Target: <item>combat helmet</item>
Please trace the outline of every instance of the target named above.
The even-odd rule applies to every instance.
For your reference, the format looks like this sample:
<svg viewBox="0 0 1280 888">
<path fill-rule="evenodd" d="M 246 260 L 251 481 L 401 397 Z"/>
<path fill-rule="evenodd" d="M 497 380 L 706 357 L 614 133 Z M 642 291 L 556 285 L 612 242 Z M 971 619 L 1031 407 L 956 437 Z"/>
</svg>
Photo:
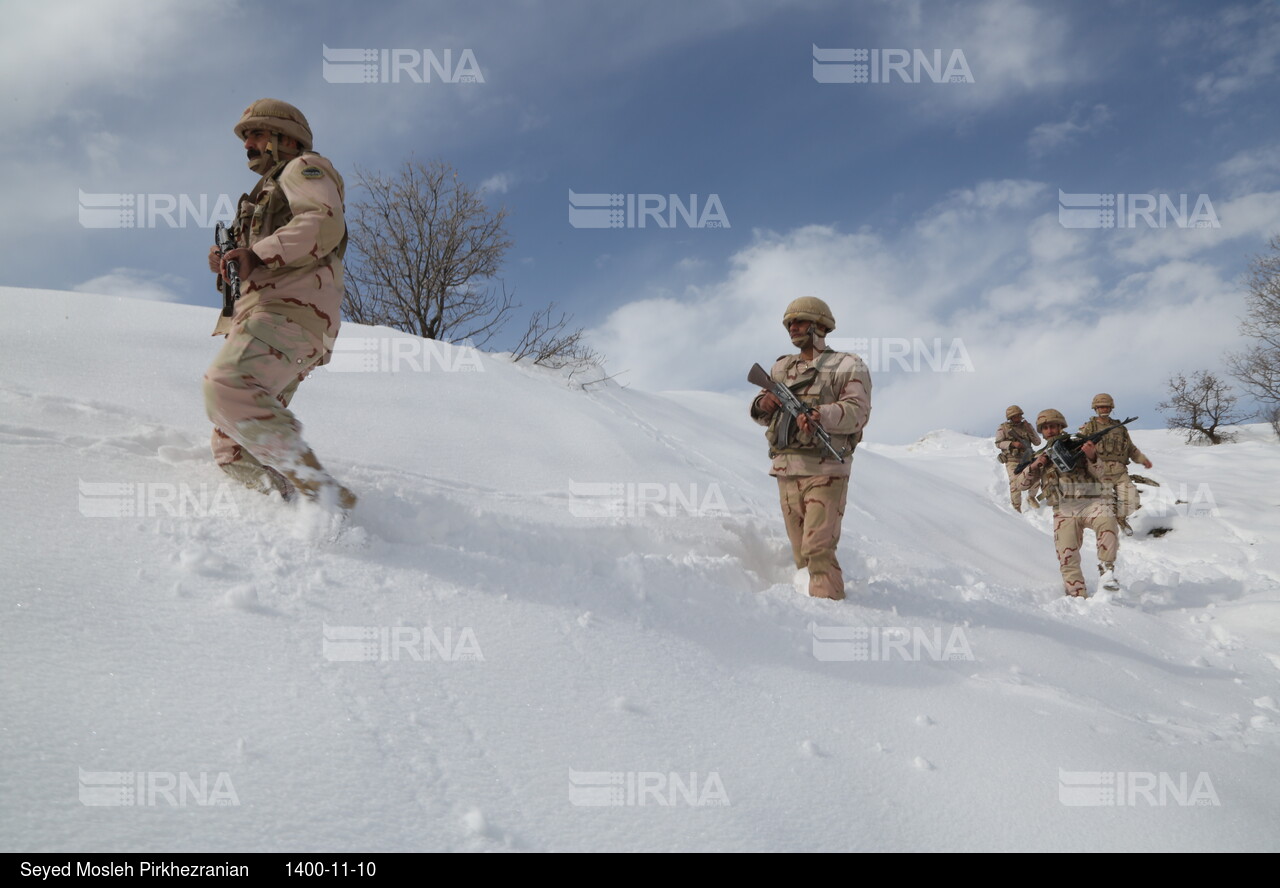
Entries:
<svg viewBox="0 0 1280 888">
<path fill-rule="evenodd" d="M 296 140 L 302 150 L 311 150 L 313 143 L 313 136 L 307 120 L 300 110 L 290 104 L 276 99 L 264 98 L 256 101 L 246 108 L 240 120 L 234 127 L 234 134 L 243 141 L 247 132 L 254 129 L 260 129 L 289 136 Z"/>
<path fill-rule="evenodd" d="M 816 297 L 806 296 L 793 300 L 787 307 L 784 313 L 783 321 L 784 327 L 789 327 L 791 320 L 807 320 L 825 327 L 828 333 L 835 329 L 835 321 L 829 306 L 822 300 Z"/>
<path fill-rule="evenodd" d="M 1045 424 L 1050 423 L 1058 424 L 1064 429 L 1068 426 L 1065 418 L 1061 412 L 1055 409 L 1044 409 L 1038 415 L 1036 421 L 1036 431 L 1040 430 Z"/>
<path fill-rule="evenodd" d="M 1012 405 L 1006 409 L 1005 414 L 1007 420 L 1012 420 L 1014 416 L 1020 415 L 1024 412 L 1020 406 Z"/>
<path fill-rule="evenodd" d="M 1096 410 L 1100 406 L 1114 408 L 1115 404 L 1111 395 L 1107 393 L 1099 393 L 1092 399 L 1091 407 Z"/>
</svg>

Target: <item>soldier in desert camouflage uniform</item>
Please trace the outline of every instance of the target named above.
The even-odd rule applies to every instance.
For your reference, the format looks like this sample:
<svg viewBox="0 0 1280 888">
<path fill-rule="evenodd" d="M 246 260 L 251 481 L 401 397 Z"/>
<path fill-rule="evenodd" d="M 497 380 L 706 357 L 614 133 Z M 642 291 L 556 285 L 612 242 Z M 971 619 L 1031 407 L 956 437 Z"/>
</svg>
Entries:
<svg viewBox="0 0 1280 888">
<path fill-rule="evenodd" d="M 1113 500 L 1119 527 L 1129 536 L 1134 534 L 1126 519 L 1141 507 L 1139 493 L 1128 473 L 1128 462 L 1139 462 L 1149 469 L 1154 465 L 1133 443 L 1126 427 L 1122 426 L 1103 437 L 1098 443 L 1099 459 L 1103 468 L 1105 482 L 1113 492 Z M 1081 434 L 1091 434 L 1121 423 L 1110 416 L 1115 405 L 1112 396 L 1106 393 L 1100 393 L 1094 397 L 1091 406 L 1098 414 L 1080 428 Z"/>
<path fill-rule="evenodd" d="M 241 198 L 232 231 L 237 246 L 220 258 L 215 248 L 209 252 L 209 269 L 218 273 L 220 286 L 230 261 L 238 261 L 242 288 L 232 317 L 221 317 L 213 334 L 228 337 L 203 379 L 207 414 L 215 426 L 212 443 L 215 462 L 232 477 L 264 493 L 275 489 L 288 499 L 296 493 L 327 506 L 349 511 L 357 500 L 353 493 L 333 480 L 301 438 L 301 425 L 287 408 L 299 383 L 316 366 L 327 363 L 339 327 L 343 285 L 342 255 L 347 241 L 343 212 L 344 182 L 328 160 L 311 150 L 313 133 L 301 111 L 280 100 L 260 99 L 247 108 L 233 131 L 246 147 L 250 169 L 262 176 L 252 191 Z"/>
<path fill-rule="evenodd" d="M 1021 480 L 1015 473 L 1016 466 L 1033 448 L 1041 443 L 1039 435 L 1023 417 L 1023 411 L 1018 405 L 1012 405 L 1006 409 L 1006 421 L 998 427 L 995 439 L 996 446 L 999 451 L 998 459 L 1005 466 L 1009 482 L 1010 501 L 1015 510 L 1021 512 L 1022 504 L 1022 495 Z M 1027 492 L 1029 501 L 1038 508 L 1040 504 L 1034 488 Z"/>
<path fill-rule="evenodd" d="M 827 303 L 811 296 L 793 300 L 784 313 L 783 323 L 799 353 L 780 357 L 771 369 L 771 378 L 789 387 L 803 403 L 817 407 L 817 424 L 827 431 L 836 450 L 850 452 L 842 464 L 821 445 L 814 432 L 815 423 L 806 415 L 794 421 L 771 392 L 763 391 L 752 401 L 750 415 L 758 424 L 766 426 L 772 464 L 770 474 L 777 476 L 783 515 L 797 569 L 808 571 L 810 596 L 837 599 L 845 598 L 843 574 L 836 557 L 846 499 L 853 447 L 861 440 L 871 407 L 871 376 L 859 356 L 837 352 L 826 346 L 825 337 L 836 325 Z M 783 422 L 789 424 L 785 447 L 780 444 Z"/>
<path fill-rule="evenodd" d="M 1028 490 L 1038 483 L 1042 486 L 1042 496 L 1054 508 L 1054 541 L 1067 596 L 1087 597 L 1087 590 L 1081 566 L 1080 552 L 1085 528 L 1094 530 L 1102 587 L 1112 591 L 1119 590 L 1114 571 L 1118 548 L 1117 526 L 1110 499 L 1110 488 L 1103 483 L 1103 473 L 1096 445 L 1092 442 L 1082 445 L 1075 467 L 1068 473 L 1060 472 L 1044 453 L 1039 456 L 1022 472 L 1022 489 Z M 1059 411 L 1047 408 L 1037 416 L 1036 426 L 1047 442 L 1063 435 L 1067 422 Z"/>
</svg>

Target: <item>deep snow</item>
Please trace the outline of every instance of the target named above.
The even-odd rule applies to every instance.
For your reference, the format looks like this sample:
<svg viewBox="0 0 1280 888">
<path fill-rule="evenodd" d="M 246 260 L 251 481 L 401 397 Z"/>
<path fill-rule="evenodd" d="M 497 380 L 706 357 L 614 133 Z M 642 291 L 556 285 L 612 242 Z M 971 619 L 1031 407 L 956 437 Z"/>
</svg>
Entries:
<svg viewBox="0 0 1280 888">
<path fill-rule="evenodd" d="M 416 345 L 391 331 L 345 326 L 340 343 L 369 345 L 370 372 L 317 371 L 293 401 L 316 453 L 362 498 L 354 521 L 336 541 L 318 531 L 314 513 L 230 485 L 209 461 L 199 378 L 220 341 L 209 338 L 215 310 L 86 294 L 0 288 L 0 471 L 3 581 L 0 847 L 8 851 L 597 850 L 1277 850 L 1280 818 L 1280 450 L 1268 428 L 1251 425 L 1233 446 L 1191 448 L 1172 432 L 1135 432 L 1159 482 L 1120 550 L 1121 593 L 1076 602 L 1062 598 L 1046 513 L 1014 514 L 991 441 L 941 430 L 910 446 L 875 445 L 874 420 L 856 456 L 840 554 L 851 588 L 841 604 L 797 596 L 761 434 L 739 400 L 708 393 L 649 394 L 451 348 Z M 118 771 L 142 794 L 98 805 Z M 1091 536 L 1085 545 L 1085 573 L 1096 590 Z M 1085 411 L 1056 404 L 1078 425 Z"/>
</svg>

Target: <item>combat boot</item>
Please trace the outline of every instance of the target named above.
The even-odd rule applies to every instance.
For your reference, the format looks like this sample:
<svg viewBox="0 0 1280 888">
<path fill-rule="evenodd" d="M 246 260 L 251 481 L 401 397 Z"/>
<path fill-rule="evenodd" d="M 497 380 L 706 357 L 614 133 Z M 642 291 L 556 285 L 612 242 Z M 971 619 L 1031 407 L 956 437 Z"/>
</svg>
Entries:
<svg viewBox="0 0 1280 888">
<path fill-rule="evenodd" d="M 1118 518 L 1117 521 L 1120 528 L 1126 536 L 1132 537 L 1135 533 L 1125 518 Z"/>
<path fill-rule="evenodd" d="M 1108 591 L 1120 591 L 1120 585 L 1115 575 L 1114 567 L 1114 563 L 1099 563 L 1100 587 Z"/>
<path fill-rule="evenodd" d="M 220 465 L 221 469 L 229 476 L 250 489 L 267 495 L 273 491 L 278 492 L 284 501 L 291 501 L 296 497 L 296 491 L 293 484 L 279 472 L 254 461 L 241 459 L 234 462 Z"/>
<path fill-rule="evenodd" d="M 356 495 L 334 479 L 325 471 L 312 451 L 308 449 L 295 464 L 282 467 L 283 473 L 302 496 L 322 506 L 331 507 L 335 506 L 345 512 L 352 511 L 357 501 Z"/>
</svg>

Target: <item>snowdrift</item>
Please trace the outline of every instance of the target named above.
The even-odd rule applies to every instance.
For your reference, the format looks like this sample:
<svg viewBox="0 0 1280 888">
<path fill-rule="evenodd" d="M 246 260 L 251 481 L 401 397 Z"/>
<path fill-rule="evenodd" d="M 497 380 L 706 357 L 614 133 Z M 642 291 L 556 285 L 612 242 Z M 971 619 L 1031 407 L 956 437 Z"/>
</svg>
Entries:
<svg viewBox="0 0 1280 888">
<path fill-rule="evenodd" d="M 311 512 L 232 486 L 210 462 L 199 380 L 215 350 L 213 310 L 85 294 L 0 288 L 0 482 L 3 498 L 4 726 L 0 733 L 0 840 L 7 851 L 1276 850 L 1280 801 L 1280 449 L 1265 427 L 1247 427 L 1238 445 L 1198 449 L 1165 432 L 1135 432 L 1159 482 L 1120 548 L 1121 593 L 1077 601 L 1062 598 L 1046 513 L 1012 513 L 991 441 L 940 430 L 907 447 L 874 444 L 874 419 L 856 456 L 840 554 L 851 596 L 839 604 L 797 596 L 761 432 L 738 400 L 708 393 L 651 394 L 355 325 L 345 326 L 335 362 L 302 385 L 293 405 L 317 454 L 361 499 L 355 520 L 336 541 L 317 533 Z M 1094 588 L 1091 537 L 1084 566 Z"/>
</svg>

